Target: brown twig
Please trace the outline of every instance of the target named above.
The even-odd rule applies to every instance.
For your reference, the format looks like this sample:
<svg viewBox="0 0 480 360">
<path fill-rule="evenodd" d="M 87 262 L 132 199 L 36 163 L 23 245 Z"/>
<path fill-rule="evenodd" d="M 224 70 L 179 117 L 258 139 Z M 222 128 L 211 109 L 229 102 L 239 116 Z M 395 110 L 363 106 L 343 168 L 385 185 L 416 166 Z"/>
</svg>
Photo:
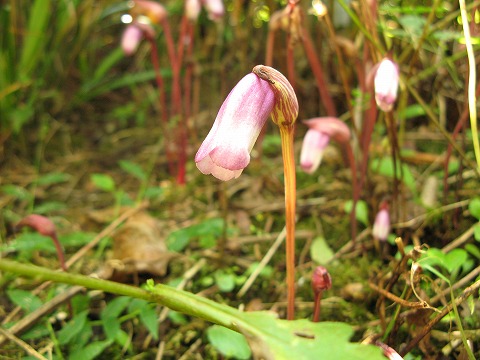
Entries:
<svg viewBox="0 0 480 360">
<path fill-rule="evenodd" d="M 376 284 L 369 282 L 369 286 L 374 290 L 376 291 L 385 297 L 389 299 L 402 306 L 412 308 L 419 309 L 432 308 L 424 301 L 411 302 L 403 299 L 377 286 Z"/>
<path fill-rule="evenodd" d="M 14 335 L 11 331 L 1 328 L 0 329 L 0 335 L 14 342 L 24 350 L 29 355 L 41 360 L 46 360 L 46 358 L 44 357 L 28 344 Z"/>
<path fill-rule="evenodd" d="M 403 357 L 413 349 L 431 330 L 440 320 L 453 310 L 455 306 L 458 306 L 466 300 L 470 296 L 477 292 L 480 288 L 480 279 L 473 284 L 465 289 L 460 296 L 459 296 L 454 300 L 447 306 L 421 330 L 420 334 L 413 338 L 410 342 L 399 354 Z"/>
</svg>

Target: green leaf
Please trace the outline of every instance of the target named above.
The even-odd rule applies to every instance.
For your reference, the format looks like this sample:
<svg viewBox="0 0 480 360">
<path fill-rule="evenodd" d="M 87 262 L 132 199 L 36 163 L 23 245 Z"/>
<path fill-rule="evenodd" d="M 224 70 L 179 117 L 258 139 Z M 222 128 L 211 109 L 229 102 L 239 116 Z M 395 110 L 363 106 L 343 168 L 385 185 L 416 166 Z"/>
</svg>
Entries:
<svg viewBox="0 0 480 360">
<path fill-rule="evenodd" d="M 140 165 L 137 164 L 133 162 L 125 160 L 120 160 L 119 162 L 119 166 L 125 171 L 131 175 L 142 181 L 148 180 L 147 179 L 147 175 Z"/>
<path fill-rule="evenodd" d="M 143 324 L 149 331 L 153 338 L 156 340 L 158 339 L 158 315 L 154 307 L 153 308 L 154 304 L 151 304 L 144 300 L 138 299 L 133 299 L 130 303 L 128 307 L 129 312 L 139 311 L 140 319 Z"/>
<path fill-rule="evenodd" d="M 475 240 L 480 242 L 480 223 L 477 223 L 474 227 L 474 236 Z"/>
<path fill-rule="evenodd" d="M 18 289 L 10 289 L 6 291 L 8 296 L 13 303 L 29 313 L 39 308 L 43 303 L 41 299 L 29 291 Z"/>
<path fill-rule="evenodd" d="M 472 199 L 471 200 L 468 207 L 470 214 L 478 220 L 480 220 L 480 198 L 478 197 Z"/>
<path fill-rule="evenodd" d="M 218 325 L 213 325 L 207 329 L 207 336 L 210 343 L 221 353 L 225 356 L 237 359 L 250 359 L 251 355 L 251 351 L 249 347 L 248 343 L 243 335 L 231 330 Z"/>
<path fill-rule="evenodd" d="M 216 284 L 221 292 L 228 292 L 232 291 L 235 287 L 235 277 L 232 273 L 228 273 L 222 270 L 217 270 L 214 275 L 215 281 Z"/>
<path fill-rule="evenodd" d="M 474 256 L 479 260 L 480 260 L 480 250 L 476 245 L 472 244 L 467 244 L 466 243 L 465 248 L 468 252 Z"/>
<path fill-rule="evenodd" d="M 27 200 L 28 201 L 32 199 L 33 195 L 28 192 L 24 187 L 8 184 L 9 185 L 5 185 L 0 188 L 3 194 L 11 196 L 18 200 L 23 201 Z"/>
<path fill-rule="evenodd" d="M 104 191 L 109 192 L 114 192 L 115 190 L 115 183 L 113 179 L 110 175 L 97 173 L 91 175 L 91 180 L 96 187 Z"/>
<path fill-rule="evenodd" d="M 127 307 L 129 303 L 132 299 L 126 296 L 120 296 L 110 301 L 101 313 L 102 326 L 108 339 L 113 341 L 116 340 L 122 330 L 121 329 L 121 324 L 118 318 L 124 311 Z"/>
<path fill-rule="evenodd" d="M 154 340 L 158 340 L 159 336 L 158 329 L 158 315 L 155 309 L 151 306 L 147 305 L 147 306 L 143 307 L 140 313 L 140 319 L 143 325 L 147 328 L 149 332 L 152 336 Z"/>
<path fill-rule="evenodd" d="M 444 263 L 447 269 L 450 273 L 452 273 L 457 270 L 459 270 L 462 266 L 467 260 L 468 256 L 468 254 L 464 249 L 460 249 L 458 248 L 453 250 L 446 254 L 444 259 Z"/>
<path fill-rule="evenodd" d="M 40 215 L 46 214 L 57 211 L 63 210 L 67 208 L 66 204 L 63 202 L 51 201 L 50 201 L 37 205 L 35 205 L 34 209 L 34 213 L 37 214 L 42 214 Z"/>
<path fill-rule="evenodd" d="M 392 178 L 394 177 L 395 173 L 392 159 L 388 157 L 386 157 L 379 159 L 373 159 L 371 162 L 371 169 L 378 174 Z M 397 177 L 403 181 L 407 185 L 411 191 L 415 194 L 417 193 L 415 179 L 408 166 L 404 164 L 400 167 L 399 161 L 397 158 L 397 166 L 396 173 Z M 403 172 L 403 177 L 401 176 Z"/>
<path fill-rule="evenodd" d="M 55 172 L 51 172 L 53 173 L 48 173 L 39 177 L 37 180 L 37 185 L 42 186 L 46 186 L 61 183 L 63 183 L 67 181 L 71 178 L 71 175 L 65 173 Z"/>
<path fill-rule="evenodd" d="M 120 296 L 110 301 L 101 313 L 101 317 L 104 318 L 115 318 L 119 317 L 124 310 L 125 310 L 129 303 L 132 299 L 130 297 L 124 296 Z"/>
<path fill-rule="evenodd" d="M 242 313 L 242 319 L 252 326 L 247 329 L 239 325 L 239 331 L 243 333 L 249 343 L 255 358 L 260 358 L 281 360 L 296 359 L 324 359 L 347 360 L 384 360 L 381 350 L 375 346 L 352 343 L 348 342 L 354 331 L 352 327 L 348 324 L 336 322 L 329 322 L 313 323 L 305 319 L 292 321 L 282 320 L 277 319 L 273 314 L 265 312 Z"/>
<path fill-rule="evenodd" d="M 71 320 L 59 331 L 57 336 L 59 344 L 62 345 L 68 344 L 70 341 L 72 339 L 83 330 L 87 320 L 88 310 L 82 312 L 77 315 Z"/>
<path fill-rule="evenodd" d="M 334 256 L 334 253 L 323 237 L 316 237 L 313 241 L 310 250 L 311 257 L 317 264 L 324 265 L 328 263 Z"/>
<path fill-rule="evenodd" d="M 69 355 L 69 360 L 90 360 L 95 358 L 103 352 L 107 348 L 113 343 L 109 340 L 105 340 L 101 341 L 94 342 L 88 345 L 84 348 L 74 353 Z"/>
<path fill-rule="evenodd" d="M 360 201 L 357 201 L 355 215 L 356 219 L 361 223 L 366 226 L 370 225 L 369 224 L 368 217 L 368 206 L 366 202 L 362 200 L 358 200 Z M 345 204 L 344 209 L 347 214 L 350 214 L 352 210 L 353 204 L 353 200 L 348 200 Z"/>
<path fill-rule="evenodd" d="M 175 231 L 170 234 L 167 239 L 167 246 L 168 250 L 176 252 L 180 252 L 186 247 L 189 245 L 191 237 L 190 236 L 184 229 L 180 229 L 180 230 Z"/>
</svg>

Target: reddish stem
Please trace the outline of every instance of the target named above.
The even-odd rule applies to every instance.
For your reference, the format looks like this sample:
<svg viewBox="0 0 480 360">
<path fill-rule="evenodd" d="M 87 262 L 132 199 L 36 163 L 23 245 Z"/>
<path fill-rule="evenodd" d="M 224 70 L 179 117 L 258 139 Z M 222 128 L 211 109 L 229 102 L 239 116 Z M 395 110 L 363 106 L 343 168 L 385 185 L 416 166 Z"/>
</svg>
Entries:
<svg viewBox="0 0 480 360">
<path fill-rule="evenodd" d="M 336 117 L 336 111 L 334 103 L 327 86 L 324 75 L 323 69 L 319 60 L 316 54 L 316 51 L 310 36 L 308 32 L 305 28 L 302 28 L 302 35 L 301 37 L 305 52 L 309 62 L 316 81 L 319 92 L 320 99 L 325 107 L 328 116 Z"/>
<path fill-rule="evenodd" d="M 349 142 L 345 143 L 346 150 L 352 177 L 352 182 L 353 202 L 352 209 L 350 215 L 351 227 L 351 231 L 352 241 L 355 242 L 357 232 L 356 209 L 357 204 L 359 199 L 359 191 L 357 175 L 356 163 L 354 155 L 353 150 Z"/>
<path fill-rule="evenodd" d="M 321 307 L 322 291 L 319 291 L 315 293 L 314 298 L 314 312 L 312 322 L 319 322 Z"/>
</svg>

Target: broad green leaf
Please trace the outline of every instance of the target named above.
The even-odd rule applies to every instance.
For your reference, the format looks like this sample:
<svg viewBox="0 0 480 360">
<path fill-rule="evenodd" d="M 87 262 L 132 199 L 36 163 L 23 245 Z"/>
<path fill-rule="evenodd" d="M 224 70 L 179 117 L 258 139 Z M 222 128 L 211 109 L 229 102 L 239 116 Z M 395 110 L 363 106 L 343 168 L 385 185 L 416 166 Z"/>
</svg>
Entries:
<svg viewBox="0 0 480 360">
<path fill-rule="evenodd" d="M 119 162 L 119 166 L 125 171 L 131 175 L 142 181 L 148 180 L 147 179 L 147 175 L 140 165 L 137 164 L 133 162 L 125 160 L 120 160 Z"/>
<path fill-rule="evenodd" d="M 317 264 L 324 265 L 328 263 L 333 257 L 334 253 L 323 237 L 318 237 L 313 240 L 310 250 L 311 257 Z"/>
<path fill-rule="evenodd" d="M 18 289 L 10 289 L 6 291 L 8 296 L 13 303 L 21 308 L 27 312 L 31 312 L 39 308 L 43 303 L 41 299 L 37 296 L 33 294 L 29 291 Z"/>
<path fill-rule="evenodd" d="M 366 202 L 362 200 L 358 200 L 360 201 L 357 201 L 355 215 L 356 219 L 361 223 L 366 226 L 370 225 L 369 224 L 368 217 L 368 206 Z M 352 200 L 348 200 L 345 204 L 344 209 L 347 214 L 350 214 L 352 210 L 353 205 L 353 201 Z"/>
<path fill-rule="evenodd" d="M 387 176 L 393 178 L 395 174 L 393 163 L 393 160 L 389 157 L 385 157 L 380 159 L 373 159 L 371 163 L 371 170 L 381 175 Z M 397 160 L 396 172 L 396 176 L 404 182 L 415 195 L 417 192 L 415 179 L 408 166 L 404 163 L 400 168 L 399 160 Z"/>
<path fill-rule="evenodd" d="M 95 359 L 99 355 L 107 348 L 113 343 L 109 340 L 105 340 L 101 341 L 94 342 L 88 345 L 84 348 L 74 353 L 69 355 L 69 360 L 88 360 Z"/>
<path fill-rule="evenodd" d="M 67 208 L 66 204 L 63 202 L 51 201 L 50 201 L 37 205 L 35 205 L 34 209 L 34 213 L 36 214 L 40 214 L 42 215 L 57 211 L 63 210 Z"/>
<path fill-rule="evenodd" d="M 154 339 L 157 340 L 158 338 L 158 315 L 155 309 L 151 304 L 144 300 L 138 299 L 133 299 L 130 303 L 128 307 L 128 311 L 131 312 L 138 311 L 140 319 L 143 325 L 147 328 Z"/>
<path fill-rule="evenodd" d="M 31 200 L 34 196 L 28 192 L 24 187 L 17 186 L 15 185 L 8 184 L 6 185 L 5 185 L 0 188 L 3 194 L 11 196 L 18 200 L 22 201 L 27 200 Z"/>
<path fill-rule="evenodd" d="M 131 299 L 130 297 L 122 296 L 116 298 L 109 302 L 102 312 L 100 316 L 102 321 L 102 325 L 106 335 L 109 340 L 116 341 L 117 338 L 122 330 L 121 329 L 121 324 L 119 320 L 119 317 L 127 307 Z"/>
<path fill-rule="evenodd" d="M 57 338 L 58 336 L 58 341 L 60 345 L 64 345 L 70 342 L 71 338 L 72 339 L 83 330 L 87 320 L 88 310 L 82 312 L 77 315 L 64 326 L 58 333 Z"/>
<path fill-rule="evenodd" d="M 477 223 L 474 228 L 474 236 L 475 240 L 480 242 L 480 223 Z"/>
<path fill-rule="evenodd" d="M 97 173 L 91 175 L 91 180 L 96 187 L 102 190 L 107 192 L 111 192 L 115 191 L 115 183 L 113 179 L 110 175 Z"/>
<path fill-rule="evenodd" d="M 269 278 L 271 277 L 273 272 L 273 268 L 271 266 L 267 265 L 263 267 L 259 275 L 264 277 Z M 248 268 L 246 272 L 245 273 L 246 275 L 250 275 L 256 270 L 260 263 L 258 262 L 253 262 Z"/>
<path fill-rule="evenodd" d="M 129 303 L 132 299 L 130 297 L 124 296 L 120 296 L 108 302 L 107 306 L 104 309 L 101 313 L 101 318 L 118 318 L 127 307 Z"/>
<path fill-rule="evenodd" d="M 42 235 L 35 232 L 25 232 L 18 235 L 15 240 L 7 244 L 0 246 L 0 251 L 17 251 L 21 252 L 22 256 L 26 257 L 28 260 L 31 256 L 34 251 L 46 251 L 51 253 L 55 253 L 55 246 L 54 246 L 51 238 Z"/>
<path fill-rule="evenodd" d="M 180 230 L 175 231 L 170 234 L 167 239 L 167 248 L 171 251 L 177 252 L 181 252 L 185 247 L 187 247 L 190 242 L 191 237 L 189 235 L 184 229 L 180 229 Z"/>
<path fill-rule="evenodd" d="M 46 186 L 61 183 L 68 181 L 71 177 L 71 175 L 65 173 L 55 172 L 51 172 L 53 173 L 48 173 L 41 176 L 37 179 L 37 185 L 44 186 Z"/>
<path fill-rule="evenodd" d="M 213 325 L 207 329 L 207 336 L 210 343 L 221 353 L 225 356 L 236 359 L 250 359 L 251 355 L 251 351 L 247 341 L 243 335 L 238 333 L 234 331 L 218 325 Z"/>
<path fill-rule="evenodd" d="M 352 343 L 348 341 L 354 333 L 353 328 L 348 324 L 336 322 L 328 322 L 314 323 L 304 319 L 295 321 L 279 320 L 272 314 L 265 312 L 243 313 L 242 319 L 250 325 L 248 329 L 238 325 L 239 331 L 243 333 L 249 343 L 255 358 L 273 359 L 277 360 L 304 359 L 366 360 L 384 360 L 381 350 L 374 346 Z"/>
<path fill-rule="evenodd" d="M 64 247 L 79 247 L 85 245 L 91 241 L 94 237 L 96 235 L 92 233 L 77 231 L 79 232 L 74 232 L 60 236 L 60 240 Z"/>
<path fill-rule="evenodd" d="M 472 199 L 471 200 L 468 207 L 470 214 L 478 220 L 480 220 L 480 198 L 478 197 Z"/>
<path fill-rule="evenodd" d="M 149 332 L 152 336 L 154 340 L 158 340 L 159 335 L 158 330 L 158 315 L 155 309 L 151 306 L 146 306 L 141 310 L 140 315 L 140 319 L 143 325 L 147 328 Z"/>
<path fill-rule="evenodd" d="M 215 281 L 216 284 L 221 292 L 228 292 L 232 291 L 235 287 L 235 277 L 232 273 L 228 273 L 222 270 L 217 270 L 214 275 Z"/>
<path fill-rule="evenodd" d="M 475 257 L 479 260 L 480 260 L 480 250 L 476 245 L 472 244 L 466 244 L 465 247 L 466 250 Z"/>
<path fill-rule="evenodd" d="M 116 317 L 106 317 L 102 318 L 102 326 L 106 336 L 108 340 L 115 341 L 118 335 L 122 330 L 121 329 L 121 324 L 118 318 Z"/>
<path fill-rule="evenodd" d="M 456 248 L 458 249 L 454 249 L 445 255 L 444 259 L 444 263 L 447 269 L 450 273 L 452 273 L 457 270 L 459 270 L 462 266 L 467 260 L 468 256 L 468 253 L 463 249 L 462 249 Z"/>
</svg>

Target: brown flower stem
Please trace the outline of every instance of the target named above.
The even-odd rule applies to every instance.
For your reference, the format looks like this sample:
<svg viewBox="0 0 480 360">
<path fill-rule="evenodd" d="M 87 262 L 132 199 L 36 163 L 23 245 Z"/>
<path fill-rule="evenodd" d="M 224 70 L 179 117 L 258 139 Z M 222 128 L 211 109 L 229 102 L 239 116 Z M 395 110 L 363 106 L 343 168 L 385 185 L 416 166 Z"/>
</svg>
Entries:
<svg viewBox="0 0 480 360">
<path fill-rule="evenodd" d="M 326 110 L 328 116 L 336 117 L 336 111 L 334 103 L 327 86 L 324 75 L 323 69 L 319 60 L 316 54 L 316 51 L 310 36 L 308 32 L 305 28 L 302 28 L 302 35 L 301 37 L 304 49 L 309 62 L 316 81 L 319 92 L 320 98 Z"/>
<path fill-rule="evenodd" d="M 356 210 L 357 205 L 359 198 L 359 188 L 358 184 L 356 163 L 355 158 L 352 147 L 348 141 L 345 145 L 346 149 L 351 172 L 352 180 L 352 186 L 353 200 L 352 209 L 350 214 L 351 228 L 351 233 L 352 241 L 355 242 L 356 238 L 357 231 Z"/>
<path fill-rule="evenodd" d="M 287 73 L 287 77 L 293 88 L 295 89 L 296 85 L 295 78 L 295 71 L 294 56 L 293 52 L 294 46 L 292 42 L 292 36 L 289 34 L 287 34 L 287 46 L 286 53 Z"/>
<path fill-rule="evenodd" d="M 312 322 L 319 322 L 321 307 L 322 291 L 320 291 L 314 295 L 314 312 Z"/>
<path fill-rule="evenodd" d="M 286 261 L 287 283 L 287 320 L 294 320 L 295 304 L 295 223 L 296 201 L 296 178 L 294 154 L 294 128 L 293 125 L 289 127 L 283 126 L 279 126 L 282 145 L 282 153 L 284 165 L 285 198 L 286 214 Z"/>
<path fill-rule="evenodd" d="M 271 29 L 269 29 L 267 37 L 266 50 L 265 65 L 270 66 L 272 66 L 273 62 L 273 51 L 276 31 Z"/>
<path fill-rule="evenodd" d="M 150 52 L 152 65 L 154 69 L 156 82 L 159 94 L 160 108 L 162 123 L 161 122 L 162 129 L 164 133 L 168 133 L 167 129 L 168 119 L 168 115 L 166 101 L 166 96 L 164 83 L 163 78 L 161 74 L 160 65 L 158 55 L 158 48 L 156 42 L 154 38 L 150 36 L 146 36 L 151 48 Z M 173 155 L 166 137 L 164 137 L 165 145 L 165 151 L 168 165 L 169 173 L 173 175 L 175 166 L 174 165 Z"/>
<path fill-rule="evenodd" d="M 65 259 L 64 252 L 56 234 L 55 234 L 51 236 L 51 238 L 52 240 L 56 249 L 56 250 L 60 265 L 63 271 L 67 271 L 67 267 L 68 268 L 65 262 Z"/>
</svg>

